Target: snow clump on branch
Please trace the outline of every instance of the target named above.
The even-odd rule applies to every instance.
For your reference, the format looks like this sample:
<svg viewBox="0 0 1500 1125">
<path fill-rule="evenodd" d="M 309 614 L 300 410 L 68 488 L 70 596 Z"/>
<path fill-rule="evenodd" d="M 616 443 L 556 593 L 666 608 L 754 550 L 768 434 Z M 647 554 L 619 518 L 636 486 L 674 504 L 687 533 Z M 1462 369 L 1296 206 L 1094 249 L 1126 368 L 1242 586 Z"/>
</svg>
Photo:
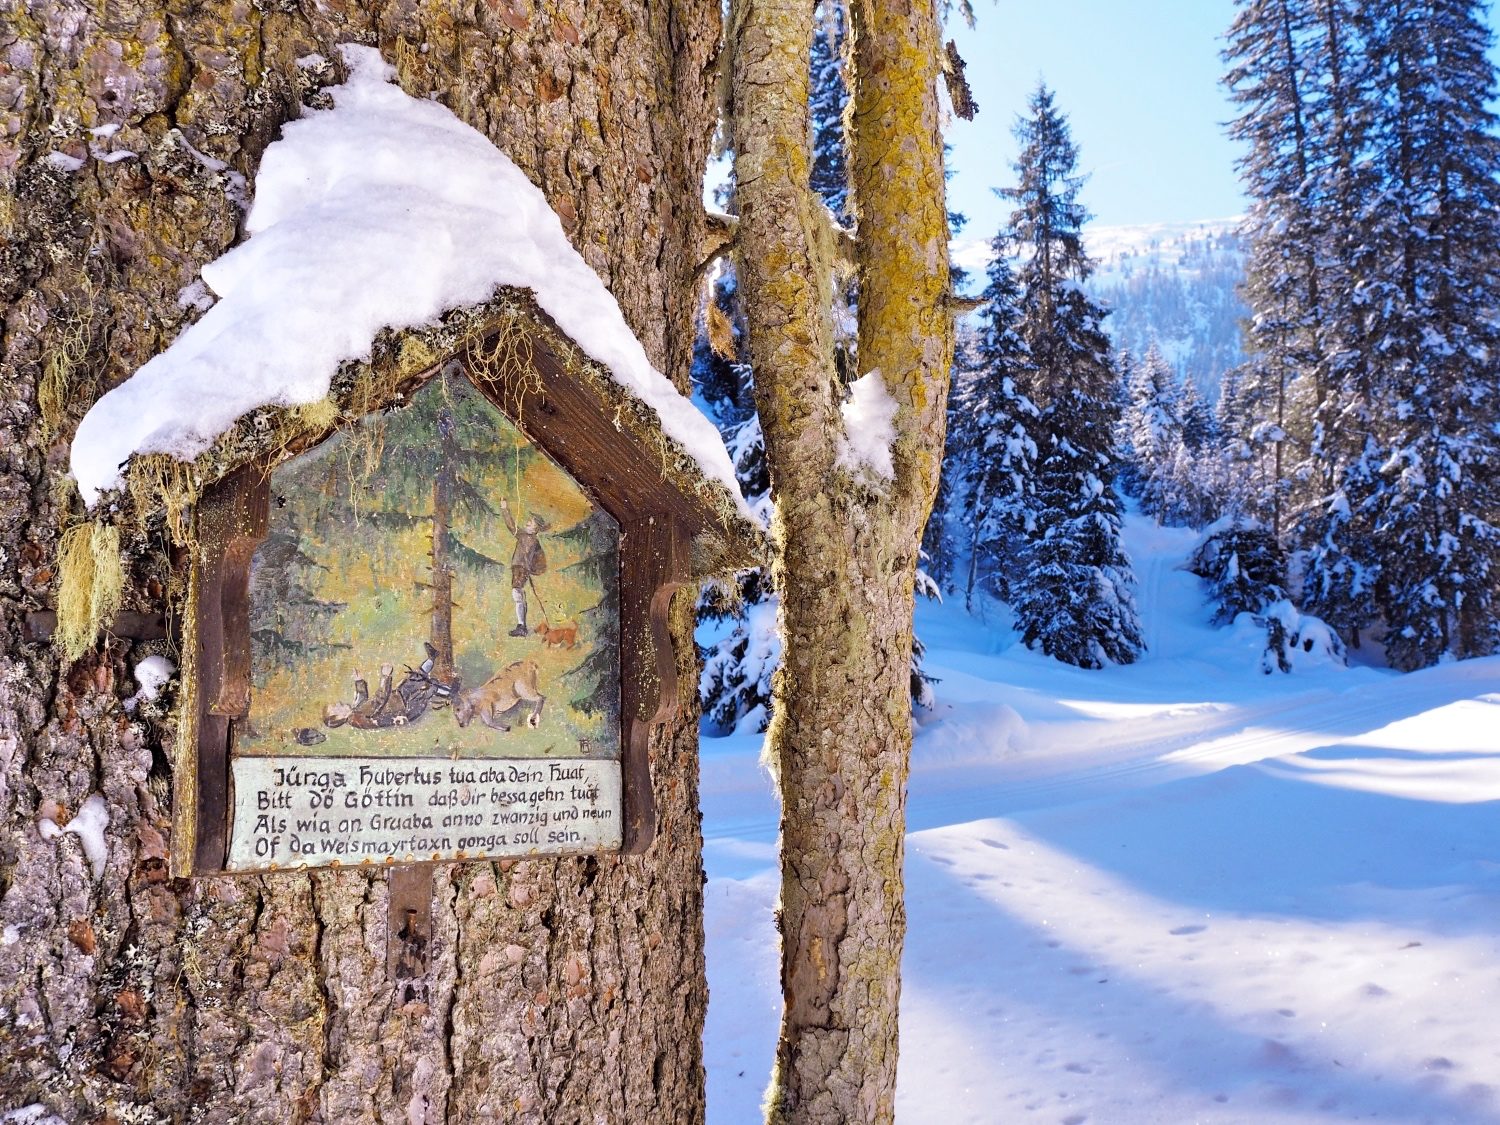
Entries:
<svg viewBox="0 0 1500 1125">
<path fill-rule="evenodd" d="M 849 387 L 849 398 L 840 406 L 845 429 L 838 442 L 838 463 L 853 475 L 858 476 L 863 470 L 885 482 L 895 477 L 892 449 L 896 437 L 894 421 L 898 405 L 890 395 L 879 370 L 874 369 L 853 381 Z"/>
</svg>

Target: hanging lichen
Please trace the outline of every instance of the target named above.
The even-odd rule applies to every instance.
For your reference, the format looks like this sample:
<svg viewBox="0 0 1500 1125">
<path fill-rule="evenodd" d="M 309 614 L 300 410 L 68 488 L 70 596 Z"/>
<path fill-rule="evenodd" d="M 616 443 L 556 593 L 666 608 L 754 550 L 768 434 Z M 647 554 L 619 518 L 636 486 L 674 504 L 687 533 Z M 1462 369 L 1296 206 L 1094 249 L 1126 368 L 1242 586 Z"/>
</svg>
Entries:
<svg viewBox="0 0 1500 1125">
<path fill-rule="evenodd" d="M 101 523 L 77 524 L 64 532 L 59 545 L 57 590 L 57 625 L 53 640 L 66 662 L 73 663 L 92 647 L 101 629 L 113 619 L 121 604 L 125 577 L 121 555 L 119 529 L 113 525 Z"/>
<path fill-rule="evenodd" d="M 326 438 L 336 428 L 347 426 L 347 457 L 371 465 L 378 454 L 366 429 L 353 423 L 373 412 L 401 405 L 450 359 L 457 360 L 477 383 L 502 394 L 501 408 L 514 417 L 524 413 L 531 398 L 545 394 L 544 381 L 535 364 L 539 350 L 551 351 L 568 377 L 590 388 L 604 409 L 612 409 L 616 427 L 659 455 L 661 475 L 701 502 L 724 527 L 738 528 L 736 535 L 706 532 L 694 543 L 695 557 L 706 571 L 726 570 L 758 562 L 763 543 L 743 521 L 730 492 L 705 476 L 690 453 L 663 430 L 654 410 L 633 395 L 541 314 L 530 295 L 504 289 L 487 303 L 450 311 L 438 324 L 403 331 L 387 330 L 376 336 L 369 359 L 347 361 L 335 374 L 328 396 L 311 404 L 257 410 L 243 418 L 192 461 L 183 463 L 168 453 L 136 454 L 127 472 L 127 497 L 116 499 L 110 520 L 132 532 L 147 533 L 160 519 L 172 544 L 183 548 L 193 543 L 192 512 L 202 493 L 235 469 L 257 460 L 276 463 Z"/>
<path fill-rule="evenodd" d="M 49 441 L 65 428 L 68 402 L 80 400 L 91 401 L 95 396 L 93 387 L 94 377 L 87 362 L 95 333 L 95 286 L 87 272 L 80 270 L 72 283 L 80 299 L 76 310 L 53 319 L 56 331 L 46 355 L 42 375 L 37 387 L 37 403 L 43 440 Z"/>
<path fill-rule="evenodd" d="M 181 546 L 188 543 L 190 534 L 190 513 L 200 494 L 202 486 L 192 464 L 180 461 L 168 454 L 144 454 L 132 458 L 127 478 L 127 485 L 137 517 L 143 527 L 152 514 L 161 511 L 172 543 Z"/>
</svg>

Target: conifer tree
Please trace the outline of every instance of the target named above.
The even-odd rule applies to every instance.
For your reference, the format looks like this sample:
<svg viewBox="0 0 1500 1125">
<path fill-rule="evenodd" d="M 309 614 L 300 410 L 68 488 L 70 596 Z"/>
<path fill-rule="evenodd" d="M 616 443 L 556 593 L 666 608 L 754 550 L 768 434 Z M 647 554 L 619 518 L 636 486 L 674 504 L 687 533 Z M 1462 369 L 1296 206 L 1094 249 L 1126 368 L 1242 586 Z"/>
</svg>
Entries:
<svg viewBox="0 0 1500 1125">
<path fill-rule="evenodd" d="M 606 280 L 651 364 L 685 390 L 695 271 L 707 237 L 696 202 L 718 106 L 713 75 L 722 52 L 719 2 L 581 4 L 543 14 L 535 4 L 408 9 L 398 30 L 379 4 L 245 6 L 128 4 L 87 14 L 73 4 L 39 0 L 1 15 L 0 266 L 7 310 L 0 359 L 0 626 L 5 674 L 0 693 L 0 836 L 5 840 L 0 918 L 0 1118 L 64 1121 L 376 1122 L 397 1120 L 696 1121 L 704 1117 L 702 855 L 696 796 L 697 737 L 686 705 L 655 716 L 647 793 L 658 830 L 648 855 L 409 867 L 390 895 L 384 868 L 176 879 L 194 852 L 181 830 L 198 766 L 176 704 L 188 709 L 195 662 L 183 659 L 182 698 L 123 712 L 130 667 L 161 644 L 114 635 L 72 665 L 28 638 L 26 612 L 48 605 L 56 537 L 79 518 L 76 489 L 62 487 L 68 441 L 96 397 L 147 363 L 202 310 L 181 308 L 177 291 L 244 235 L 244 204 L 271 141 L 340 75 L 339 44 L 379 42 L 405 90 L 453 106 L 544 191 L 576 247 Z M 449 572 L 457 605 L 426 589 L 409 648 L 370 658 L 420 662 L 448 604 L 459 632 L 478 602 L 463 595 L 482 508 L 470 494 L 486 435 L 456 406 L 452 450 L 428 427 L 424 455 L 400 483 L 410 531 L 390 536 L 400 594 Z M 172 621 L 174 640 L 194 617 L 183 576 L 201 558 L 196 515 L 176 507 L 168 532 L 145 494 L 116 513 L 127 547 L 122 604 Z M 311 545 L 278 535 L 261 576 L 294 604 L 262 625 L 299 644 L 328 644 L 327 607 L 301 603 L 323 573 L 297 557 Z M 244 452 L 226 448 L 222 457 L 158 468 L 171 504 L 186 503 Z M 34 792 L 60 809 L 98 808 L 87 859 L 74 836 L 41 835 Z M 436 353 L 389 354 L 406 337 L 387 332 L 375 349 L 375 368 L 415 378 Z M 656 654 L 685 666 L 683 614 L 674 612 Z M 426 947 L 418 965 L 386 955 L 399 932 Z M 373 405 L 391 400 L 379 375 L 352 397 Z M 393 521 L 379 497 L 366 495 L 360 518 Z M 431 925 L 392 926 L 404 902 Z M 255 417 L 275 430 L 293 418 L 275 407 Z M 60 171 L 59 149 L 83 155 L 76 175 Z M 449 505 L 447 536 L 435 535 L 438 500 Z M 142 157 L 105 165 L 107 148 Z M 422 406 L 382 415 L 394 426 Z M 311 414 L 284 432 L 311 432 Z"/>
<path fill-rule="evenodd" d="M 1181 382 L 1179 392 L 1179 413 L 1182 423 L 1184 444 L 1195 453 L 1214 443 L 1218 436 L 1214 414 L 1193 377 L 1190 375 Z"/>
<path fill-rule="evenodd" d="M 1025 643 L 1051 656 L 1086 669 L 1133 662 L 1144 646 L 1133 598 L 1134 575 L 1119 542 L 1121 515 L 1112 487 L 1106 485 L 1110 466 L 1108 455 L 1073 443 L 1069 432 L 1087 435 L 1087 427 L 1077 425 L 1079 412 L 1094 413 L 1084 395 L 1075 391 L 1054 401 L 1041 416 L 1046 444 L 1036 474 L 1036 526 L 1029 545 L 1025 576 L 1014 583 L 1013 605 Z M 1095 414 L 1094 427 L 1107 422 Z"/>
<path fill-rule="evenodd" d="M 843 117 L 848 97 L 841 64 L 846 30 L 844 4 L 838 0 L 819 0 L 811 52 L 811 75 L 809 104 L 813 135 L 810 186 L 841 223 L 849 222 L 847 150 L 844 132 Z"/>
<path fill-rule="evenodd" d="M 1287 490 L 1295 496 L 1294 526 L 1286 538 L 1299 551 L 1303 604 L 1357 646 L 1362 632 L 1379 616 L 1374 597 L 1381 559 L 1369 504 L 1385 452 L 1377 378 L 1382 359 L 1373 352 L 1361 290 L 1369 249 L 1361 217 L 1362 208 L 1384 196 L 1377 169 L 1367 156 L 1383 93 L 1369 54 L 1367 6 L 1345 0 L 1314 0 L 1309 10 L 1303 54 L 1319 96 L 1309 101 L 1309 199 L 1318 241 L 1318 286 L 1323 297 L 1312 359 L 1311 400 L 1303 404 L 1311 419 L 1304 459 L 1292 468 Z"/>
<path fill-rule="evenodd" d="M 1214 609 L 1212 619 L 1213 624 L 1229 624 L 1241 613 L 1259 613 L 1269 605 L 1286 597 L 1286 559 L 1283 551 L 1265 526 L 1248 519 L 1236 518 L 1227 520 L 1199 543 L 1189 558 L 1187 569 L 1205 580 Z"/>
<path fill-rule="evenodd" d="M 1376 596 L 1388 628 L 1386 654 L 1397 668 L 1416 668 L 1443 658 L 1483 655 L 1496 649 L 1496 579 L 1500 572 L 1500 510 L 1495 489 L 1499 468 L 1500 340 L 1493 317 L 1500 298 L 1500 188 L 1494 176 L 1500 160 L 1494 113 L 1495 71 L 1486 54 L 1490 38 L 1475 0 L 1396 0 L 1368 13 L 1371 66 L 1389 82 L 1374 136 L 1374 153 L 1385 188 L 1382 201 L 1372 200 L 1362 223 L 1368 254 L 1359 291 L 1373 351 L 1381 357 L 1380 396 L 1393 405 L 1376 486 L 1368 503 L 1382 558 Z"/>
<path fill-rule="evenodd" d="M 1495 650 L 1500 533 L 1496 525 L 1496 303 L 1500 217 L 1495 120 L 1488 107 L 1496 82 L 1478 0 L 1399 0 L 1376 6 L 1344 0 L 1246 0 L 1230 32 L 1228 83 L 1245 110 L 1233 128 L 1251 147 L 1242 167 L 1252 199 L 1253 260 L 1247 292 L 1254 307 L 1252 365 L 1261 385 L 1236 388 L 1242 441 L 1273 453 L 1261 510 L 1282 542 L 1299 548 L 1303 603 L 1356 644 L 1363 629 L 1383 622 L 1391 663 L 1404 668 Z"/>
<path fill-rule="evenodd" d="M 1020 182 L 1000 193 L 1017 204 L 1009 223 L 1008 244 L 1022 261 L 1018 272 L 1020 333 L 1029 357 L 1017 387 L 1041 409 L 1034 517 L 1026 566 L 1011 586 L 1013 603 L 1025 642 L 1057 658 L 1086 668 L 1133 661 L 1143 647 L 1133 596 L 1134 576 L 1119 542 L 1121 511 L 1115 488 L 1114 434 L 1119 418 L 1118 385 L 1102 323 L 1105 313 L 1081 289 L 1094 268 L 1083 247 L 1081 229 L 1088 216 L 1079 199 L 1082 182 L 1067 122 L 1045 85 L 1039 85 L 1015 131 L 1023 149 L 1015 166 Z"/>
<path fill-rule="evenodd" d="M 944 487 L 948 491 L 949 519 L 966 562 L 963 585 L 966 606 L 972 610 L 975 590 L 986 585 L 1001 598 L 1009 596 L 1009 578 L 1020 570 L 1025 542 L 1035 523 L 1030 503 L 1037 452 L 1039 410 L 1017 387 L 1030 379 L 1028 349 L 1021 332 L 1018 284 L 1006 256 L 1005 235 L 992 241 L 993 255 L 987 268 L 988 283 L 981 297 L 980 324 L 959 354 L 949 412 L 949 444 L 944 467 Z"/>
<path fill-rule="evenodd" d="M 728 735 L 748 721 L 753 730 L 764 731 L 769 720 L 772 676 L 782 651 L 775 625 L 777 604 L 774 589 L 766 569 L 758 567 L 739 573 L 732 585 L 708 584 L 699 600 L 699 623 L 730 622 L 729 631 L 702 650 L 704 662 L 698 686 L 706 734 Z M 759 420 L 754 408 L 752 367 L 743 360 L 743 320 L 732 270 L 726 270 L 713 289 L 720 338 L 714 346 L 707 322 L 695 345 L 693 376 L 695 390 L 726 441 L 742 493 L 763 522 L 769 522 L 769 474 Z"/>
<path fill-rule="evenodd" d="M 1167 518 L 1174 504 L 1173 489 L 1175 468 L 1185 440 L 1179 392 L 1175 376 L 1154 340 L 1130 373 L 1124 429 L 1128 435 L 1132 468 L 1142 512 L 1157 517 L 1159 522 L 1176 522 Z"/>
<path fill-rule="evenodd" d="M 1245 436 L 1258 461 L 1259 498 L 1256 507 L 1279 539 L 1287 521 L 1292 466 L 1299 458 L 1303 434 L 1294 434 L 1299 404 L 1307 396 L 1305 381 L 1316 364 L 1315 343 L 1323 315 L 1317 263 L 1317 224 L 1309 194 L 1314 182 L 1308 105 L 1309 89 L 1315 84 L 1308 72 L 1306 34 L 1313 21 L 1309 0 L 1244 0 L 1228 34 L 1225 58 L 1231 64 L 1224 80 L 1232 99 L 1245 109 L 1230 125 L 1230 135 L 1246 143 L 1247 150 L 1239 165 L 1251 204 L 1245 226 L 1251 243 L 1244 294 L 1254 313 L 1248 325 L 1249 360 L 1242 376 L 1244 398 L 1256 400 L 1258 424 Z"/>
</svg>

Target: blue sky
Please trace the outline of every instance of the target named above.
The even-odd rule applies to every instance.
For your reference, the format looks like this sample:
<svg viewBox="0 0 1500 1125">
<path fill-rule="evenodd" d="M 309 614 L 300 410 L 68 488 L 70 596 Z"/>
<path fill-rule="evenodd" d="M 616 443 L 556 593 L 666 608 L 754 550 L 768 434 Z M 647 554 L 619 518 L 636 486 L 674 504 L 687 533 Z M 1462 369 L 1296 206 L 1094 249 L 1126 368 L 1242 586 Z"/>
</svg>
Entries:
<svg viewBox="0 0 1500 1125">
<path fill-rule="evenodd" d="M 955 16 L 947 33 L 957 40 L 980 111 L 974 122 L 953 121 L 947 130 L 954 175 L 949 184 L 949 206 L 970 216 L 962 239 L 991 238 L 1010 210 L 989 189 L 1012 184 L 1016 146 L 1010 131 L 1040 77 L 1046 80 L 1072 124 L 1082 170 L 1090 176 L 1082 198 L 1099 224 L 1137 224 L 1225 218 L 1242 212 L 1245 205 L 1234 166 L 1240 148 L 1227 138 L 1222 125 L 1235 113 L 1218 81 L 1224 69 L 1219 53 L 1235 11 L 1233 0 L 973 0 L 978 24 L 971 31 Z"/>
<path fill-rule="evenodd" d="M 1220 85 L 1222 36 L 1234 16 L 1232 0 L 974 0 L 978 25 L 971 31 L 955 18 L 947 33 L 957 40 L 980 111 L 973 122 L 953 121 L 947 131 L 954 175 L 949 184 L 949 206 L 970 216 L 963 238 L 991 237 L 1010 209 L 989 190 L 1012 183 L 1016 146 L 1010 131 L 1039 78 L 1044 78 L 1070 119 L 1082 169 L 1090 175 L 1083 200 L 1101 225 L 1222 218 L 1239 213 L 1245 207 L 1233 163 L 1239 153 L 1221 126 L 1233 113 Z"/>
</svg>

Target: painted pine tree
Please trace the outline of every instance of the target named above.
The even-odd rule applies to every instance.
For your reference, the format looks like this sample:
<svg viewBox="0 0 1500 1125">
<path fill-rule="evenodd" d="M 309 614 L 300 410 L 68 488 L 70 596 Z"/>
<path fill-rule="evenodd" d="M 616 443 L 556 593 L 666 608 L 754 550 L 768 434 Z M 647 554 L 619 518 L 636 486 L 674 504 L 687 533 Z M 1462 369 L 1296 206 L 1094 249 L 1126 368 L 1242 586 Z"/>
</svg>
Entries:
<svg viewBox="0 0 1500 1125">
<path fill-rule="evenodd" d="M 561 677 L 571 692 L 570 706 L 586 714 L 618 712 L 621 701 L 618 663 L 620 648 L 619 614 L 618 527 L 608 513 L 597 508 L 575 526 L 553 533 L 553 539 L 576 546 L 579 550 L 579 560 L 564 568 L 564 573 L 576 575 L 587 588 L 600 590 L 600 601 L 577 610 L 576 623 L 590 642 L 588 655 Z M 542 605 L 541 610 L 545 614 L 549 607 Z"/>
</svg>

